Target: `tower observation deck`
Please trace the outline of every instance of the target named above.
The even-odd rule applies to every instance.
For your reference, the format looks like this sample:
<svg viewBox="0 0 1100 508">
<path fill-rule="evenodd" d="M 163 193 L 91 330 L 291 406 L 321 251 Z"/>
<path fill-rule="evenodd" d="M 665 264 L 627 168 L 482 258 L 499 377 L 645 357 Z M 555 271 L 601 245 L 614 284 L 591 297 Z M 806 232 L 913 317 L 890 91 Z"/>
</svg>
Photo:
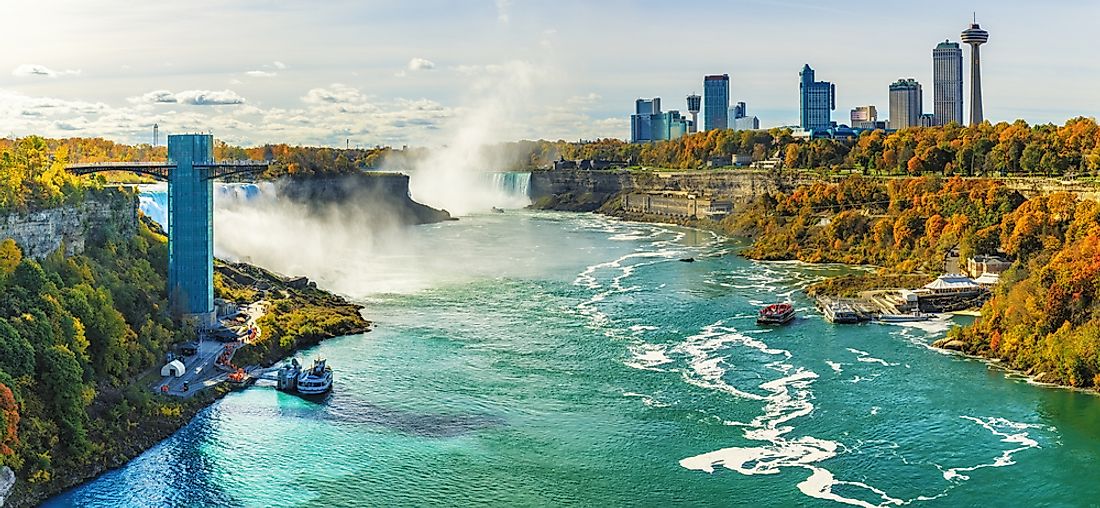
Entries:
<svg viewBox="0 0 1100 508">
<path fill-rule="evenodd" d="M 970 125 L 976 125 L 984 122 L 981 86 L 980 46 L 988 41 L 990 33 L 981 29 L 975 18 L 974 22 L 965 30 L 961 34 L 961 41 L 971 46 L 971 106 Z"/>
<path fill-rule="evenodd" d="M 193 320 L 197 326 L 205 327 L 213 325 L 215 317 L 213 298 L 213 181 L 218 178 L 262 172 L 269 166 L 266 161 L 233 161 L 215 162 L 213 155 L 213 136 L 201 134 L 168 135 L 168 159 L 167 163 L 139 162 L 76 164 L 66 166 L 69 172 L 82 175 L 105 171 L 127 171 L 147 175 L 168 183 L 168 292 L 170 307 L 174 314 L 187 320 Z"/>
</svg>

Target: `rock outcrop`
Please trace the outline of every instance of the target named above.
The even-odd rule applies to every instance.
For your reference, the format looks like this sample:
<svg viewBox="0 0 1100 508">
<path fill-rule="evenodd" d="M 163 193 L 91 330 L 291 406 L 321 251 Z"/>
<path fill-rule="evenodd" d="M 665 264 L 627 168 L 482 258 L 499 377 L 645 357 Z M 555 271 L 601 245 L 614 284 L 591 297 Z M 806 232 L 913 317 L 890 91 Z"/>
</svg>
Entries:
<svg viewBox="0 0 1100 508">
<path fill-rule="evenodd" d="M 796 186 L 810 181 L 800 174 L 786 174 L 746 169 L 731 170 L 683 171 L 669 172 L 610 170 L 554 170 L 533 172 L 531 176 L 531 196 L 536 208 L 575 211 L 595 211 L 620 193 L 627 191 L 654 192 L 688 192 L 716 198 L 728 199 L 734 204 L 745 202 L 762 194 L 788 190 Z"/>
<path fill-rule="evenodd" d="M 4 505 L 7 497 L 10 493 L 15 484 L 16 478 L 12 470 L 9 467 L 5 466 L 0 468 L 0 508 Z"/>
<path fill-rule="evenodd" d="M 91 191 L 82 203 L 41 210 L 0 215 L 0 239 L 13 238 L 26 256 L 35 259 L 42 259 L 64 245 L 67 256 L 84 252 L 87 235 L 98 227 L 108 227 L 125 237 L 133 236 L 137 229 L 137 220 L 138 201 L 136 195 L 128 191 L 117 189 L 107 189 L 100 191 Z"/>
<path fill-rule="evenodd" d="M 393 173 L 350 173 L 344 175 L 298 178 L 285 178 L 275 182 L 279 194 L 293 201 L 318 209 L 333 205 L 361 205 L 361 215 L 365 220 L 373 222 L 394 222 L 406 225 L 417 225 L 453 220 L 446 210 L 438 210 L 414 201 L 410 196 L 408 175 Z"/>
</svg>

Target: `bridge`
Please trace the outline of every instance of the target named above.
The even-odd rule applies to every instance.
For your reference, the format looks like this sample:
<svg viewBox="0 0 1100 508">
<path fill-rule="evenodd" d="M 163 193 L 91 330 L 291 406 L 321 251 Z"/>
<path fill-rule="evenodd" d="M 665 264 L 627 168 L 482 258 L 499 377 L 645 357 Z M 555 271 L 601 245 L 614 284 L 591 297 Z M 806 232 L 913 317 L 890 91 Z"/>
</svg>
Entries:
<svg viewBox="0 0 1100 508">
<path fill-rule="evenodd" d="M 168 135 L 168 162 L 115 162 L 72 164 L 65 168 L 77 176 L 106 171 L 126 171 L 149 176 L 168 183 L 168 245 L 169 249 L 168 284 L 169 303 L 173 314 L 193 322 L 197 327 L 209 327 L 215 323 L 213 284 L 213 181 L 220 178 L 261 172 L 269 166 L 267 161 L 231 161 L 215 162 L 213 155 L 213 136 L 202 134 Z"/>
</svg>

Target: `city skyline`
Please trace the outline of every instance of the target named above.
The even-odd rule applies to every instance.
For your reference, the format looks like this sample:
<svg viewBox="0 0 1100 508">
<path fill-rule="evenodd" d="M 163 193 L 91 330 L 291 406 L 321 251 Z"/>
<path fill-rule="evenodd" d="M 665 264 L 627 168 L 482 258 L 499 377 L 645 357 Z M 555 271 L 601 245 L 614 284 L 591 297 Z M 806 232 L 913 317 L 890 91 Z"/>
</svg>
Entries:
<svg viewBox="0 0 1100 508">
<path fill-rule="evenodd" d="M 199 19 L 185 14 L 201 5 L 133 5 L 107 0 L 92 7 L 70 0 L 10 4 L 5 13 L 26 19 L 0 36 L 11 50 L 0 56 L 0 135 L 97 136 L 133 143 L 149 143 L 153 123 L 159 123 L 163 134 L 209 129 L 226 142 L 247 145 L 276 142 L 328 145 L 446 145 L 448 132 L 475 113 L 488 110 L 480 121 L 494 125 L 486 139 L 628 137 L 630 105 L 638 97 L 663 97 L 681 111 L 686 93 L 702 93 L 703 75 L 729 73 L 732 101 L 747 101 L 766 127 L 798 124 L 798 92 L 795 74 L 806 62 L 837 87 L 837 110 L 888 102 L 886 85 L 899 76 L 912 76 L 922 83 L 933 83 L 930 49 L 946 38 L 956 42 L 976 9 L 979 23 L 997 37 L 982 53 L 985 117 L 994 122 L 1023 118 L 1031 123 L 1062 122 L 1071 117 L 1100 115 L 1100 100 L 1091 89 L 1092 77 L 1100 71 L 1083 53 L 1100 42 L 1100 36 L 1084 25 L 1100 15 L 1100 4 L 1058 2 L 1037 10 L 1021 2 L 975 2 L 962 6 L 940 1 L 918 6 L 863 2 L 748 2 L 737 7 L 738 33 L 713 29 L 734 16 L 734 9 L 713 1 L 670 6 L 641 1 L 594 5 L 568 1 L 550 5 L 514 0 L 463 2 L 426 1 L 415 5 L 335 1 L 318 10 L 287 2 L 220 2 L 222 16 Z M 685 37 L 635 55 L 622 43 L 623 35 L 656 14 L 678 21 L 689 33 L 708 33 L 708 38 Z M 863 45 L 857 34 L 837 31 L 857 19 L 862 26 L 904 27 L 905 36 Z M 852 51 L 836 52 L 812 40 L 850 39 Z M 730 16 L 691 16 L 704 10 Z M 218 34 L 236 32 L 230 45 Z M 775 20 L 781 20 L 783 31 L 775 34 Z M 299 32 L 322 33 L 306 40 Z M 844 124 L 843 113 L 832 118 Z"/>
</svg>

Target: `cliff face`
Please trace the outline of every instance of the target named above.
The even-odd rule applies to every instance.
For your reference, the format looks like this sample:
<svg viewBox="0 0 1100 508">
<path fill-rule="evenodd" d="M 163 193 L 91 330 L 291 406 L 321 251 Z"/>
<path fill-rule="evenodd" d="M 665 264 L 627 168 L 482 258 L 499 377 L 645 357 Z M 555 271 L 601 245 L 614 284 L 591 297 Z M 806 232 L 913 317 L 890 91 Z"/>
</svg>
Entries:
<svg viewBox="0 0 1100 508">
<path fill-rule="evenodd" d="M 391 173 L 352 173 L 344 175 L 306 178 L 284 178 L 275 182 L 280 194 L 293 201 L 315 207 L 337 204 L 352 204 L 360 206 L 368 217 L 394 219 L 401 223 L 412 225 L 440 222 L 453 219 L 447 211 L 435 209 L 412 200 L 409 194 L 409 177 L 403 174 Z"/>
<path fill-rule="evenodd" d="M 90 191 L 88 197 L 82 203 L 38 211 L 0 215 L 0 239 L 13 238 L 26 256 L 40 260 L 55 251 L 64 243 L 67 256 L 83 253 L 88 233 L 98 227 L 107 227 L 125 237 L 131 236 L 136 232 L 138 203 L 137 196 L 131 192 L 115 189 L 108 189 L 101 191 Z"/>
<path fill-rule="evenodd" d="M 598 209 L 617 194 L 626 191 L 657 192 L 668 191 L 683 191 L 716 198 L 729 199 L 735 204 L 747 201 L 763 193 L 770 193 L 791 188 L 805 182 L 797 175 L 778 176 L 774 173 L 745 170 L 664 172 L 572 170 L 534 171 L 531 177 L 531 195 L 538 208 L 580 211 L 592 211 Z"/>
</svg>

